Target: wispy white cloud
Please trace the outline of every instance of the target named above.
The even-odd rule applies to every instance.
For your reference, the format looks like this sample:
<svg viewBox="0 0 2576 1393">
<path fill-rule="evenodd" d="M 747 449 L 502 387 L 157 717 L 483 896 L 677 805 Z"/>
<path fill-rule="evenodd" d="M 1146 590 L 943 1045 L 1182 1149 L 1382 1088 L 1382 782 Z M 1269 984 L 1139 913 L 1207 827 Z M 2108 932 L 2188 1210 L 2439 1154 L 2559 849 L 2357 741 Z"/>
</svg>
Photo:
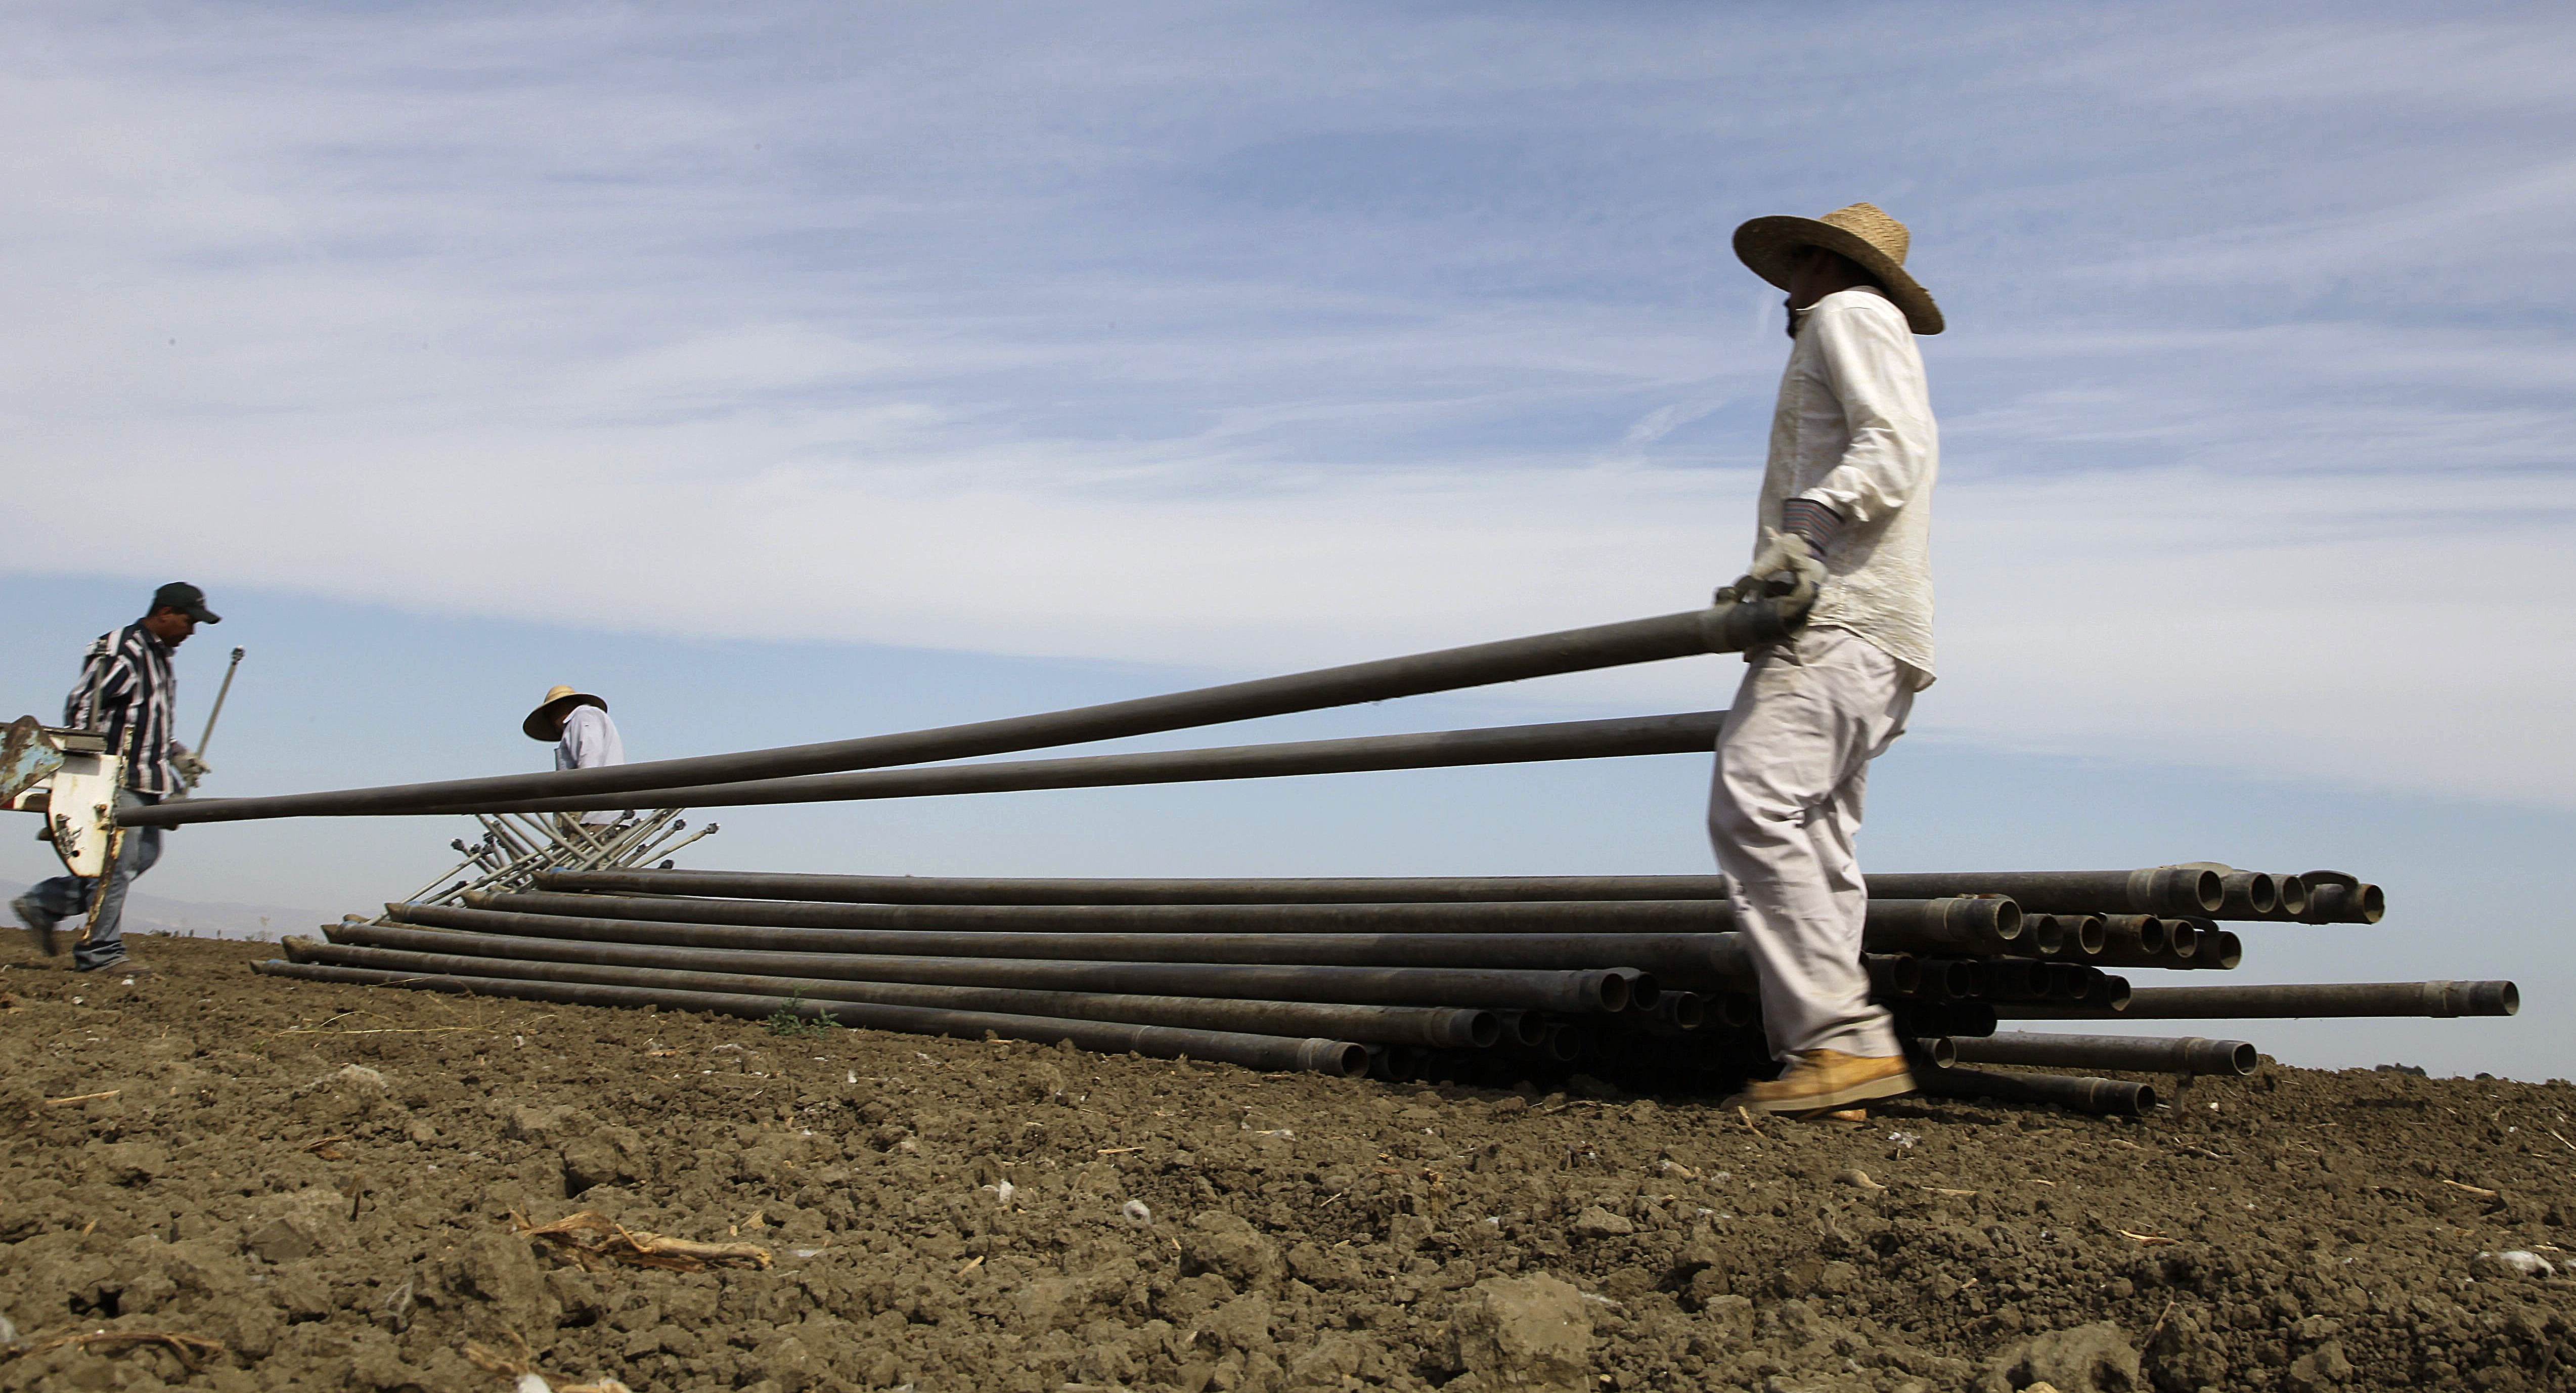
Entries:
<svg viewBox="0 0 2576 1393">
<path fill-rule="evenodd" d="M 2014 749 L 2081 749 L 2567 806 L 2571 749 L 2549 706 L 2576 676 L 2571 568 L 2569 272 L 2541 253 L 2576 224 L 2576 175 L 2533 125 L 2565 129 L 2576 100 L 2519 58 L 2490 83 L 2498 43 L 2572 27 L 2540 12 L 2436 23 L 2349 10 L 2326 29 L 2214 8 L 2102 17 L 2000 5 L 1817 31 L 1798 15 L 1136 6 L 1108 13 L 926 9 L 226 11 L 44 12 L 0 22 L 37 62 L 0 81 L 12 187 L 0 394 L 9 478 L 155 499 L 171 520 L 153 554 L 108 557 L 71 530 L 15 539 L 4 564 L 26 570 L 164 572 L 479 614 L 701 634 L 817 637 L 1263 670 L 1686 607 L 1738 564 L 1781 346 L 1777 304 L 1723 250 L 1738 217 L 1873 197 L 1917 223 L 1919 261 L 1959 327 L 1928 345 L 1949 460 L 1939 506 L 1945 666 L 1924 729 Z M 1707 702 L 1655 673 L 1565 684 L 1570 699 Z"/>
</svg>

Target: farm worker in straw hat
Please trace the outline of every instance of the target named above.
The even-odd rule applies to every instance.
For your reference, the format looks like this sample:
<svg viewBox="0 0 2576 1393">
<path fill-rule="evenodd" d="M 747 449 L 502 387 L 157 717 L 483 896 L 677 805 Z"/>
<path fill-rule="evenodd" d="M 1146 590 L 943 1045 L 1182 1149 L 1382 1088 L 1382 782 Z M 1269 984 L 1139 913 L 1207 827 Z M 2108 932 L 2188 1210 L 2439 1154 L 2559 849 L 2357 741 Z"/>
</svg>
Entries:
<svg viewBox="0 0 2576 1393">
<path fill-rule="evenodd" d="M 556 742 L 555 769 L 562 770 L 620 765 L 625 762 L 620 735 L 601 698 L 566 685 L 551 687 L 543 701 L 526 717 L 522 728 L 530 738 L 543 742 Z M 582 825 L 601 826 L 614 824 L 621 815 L 616 811 L 597 810 L 584 813 L 577 819 Z"/>
<path fill-rule="evenodd" d="M 1905 271 L 1908 229 L 1873 205 L 1861 202 L 1817 218 L 1770 216 L 1744 223 L 1733 236 L 1736 253 L 1759 277 L 1786 290 L 1791 351 L 1775 409 L 1751 570 L 1729 591 L 1783 594 L 1814 588 L 1809 623 L 1791 638 L 1755 650 L 1720 734 L 1708 825 L 1755 966 L 1767 1043 L 1786 1068 L 1778 1081 L 1752 1084 L 1735 1102 L 1769 1112 L 1802 1113 L 1840 1109 L 1914 1088 L 1888 1012 L 1871 1002 L 1860 957 L 1867 894 L 1854 854 L 1868 764 L 1903 732 L 1915 695 L 1934 681 L 1928 543 L 1930 495 L 1937 475 L 1937 438 L 1915 336 L 1940 333 L 1944 322 L 1930 295 Z"/>
</svg>

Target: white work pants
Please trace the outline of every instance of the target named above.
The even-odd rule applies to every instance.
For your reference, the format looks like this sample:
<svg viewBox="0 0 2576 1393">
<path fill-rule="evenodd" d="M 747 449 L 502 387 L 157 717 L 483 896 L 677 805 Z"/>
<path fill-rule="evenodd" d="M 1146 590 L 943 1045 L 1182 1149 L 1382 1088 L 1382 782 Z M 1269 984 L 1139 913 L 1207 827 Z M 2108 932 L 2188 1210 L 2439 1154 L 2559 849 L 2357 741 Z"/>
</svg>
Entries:
<svg viewBox="0 0 2576 1393">
<path fill-rule="evenodd" d="M 1809 628 L 1754 655 L 1720 734 L 1709 821 L 1717 862 L 1729 881 L 1737 923 L 1755 963 L 1765 1032 L 1776 1057 L 1825 1048 L 1874 1058 L 1899 1052 L 1889 1014 L 1871 1002 L 1860 958 L 1867 894 L 1854 854 L 1868 763 L 1902 733 L 1914 697 L 1909 669 L 1871 644 L 1840 628 Z"/>
</svg>

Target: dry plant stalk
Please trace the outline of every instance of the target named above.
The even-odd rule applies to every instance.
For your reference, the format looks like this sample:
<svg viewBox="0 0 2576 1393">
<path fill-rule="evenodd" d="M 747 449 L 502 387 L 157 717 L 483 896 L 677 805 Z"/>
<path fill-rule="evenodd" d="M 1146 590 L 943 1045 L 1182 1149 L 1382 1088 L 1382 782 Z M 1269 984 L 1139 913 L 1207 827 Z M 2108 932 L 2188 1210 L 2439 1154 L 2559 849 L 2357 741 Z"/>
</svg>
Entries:
<svg viewBox="0 0 2576 1393">
<path fill-rule="evenodd" d="M 498 1353 L 474 1342 L 464 1344 L 462 1352 L 467 1360 L 485 1371 L 511 1378 L 523 1377 L 533 1371 L 533 1355 L 524 1338 L 515 1331 L 508 1331 L 517 1351 L 516 1357 Z"/>
<path fill-rule="evenodd" d="M 712 1267 L 768 1268 L 773 1263 L 769 1250 L 752 1243 L 706 1243 L 629 1229 L 594 1211 L 582 1211 L 542 1226 L 530 1224 L 523 1215 L 511 1214 L 513 1227 L 553 1253 L 590 1272 L 611 1263 L 696 1272 Z"/>
<path fill-rule="evenodd" d="M 28 1355 L 76 1345 L 86 1350 L 97 1346 L 121 1344 L 158 1344 L 170 1350 L 189 1371 L 196 1371 L 199 1360 L 226 1353 L 227 1347 L 214 1339 L 170 1332 L 108 1330 L 62 1336 L 13 1349 L 10 1353 Z"/>
</svg>

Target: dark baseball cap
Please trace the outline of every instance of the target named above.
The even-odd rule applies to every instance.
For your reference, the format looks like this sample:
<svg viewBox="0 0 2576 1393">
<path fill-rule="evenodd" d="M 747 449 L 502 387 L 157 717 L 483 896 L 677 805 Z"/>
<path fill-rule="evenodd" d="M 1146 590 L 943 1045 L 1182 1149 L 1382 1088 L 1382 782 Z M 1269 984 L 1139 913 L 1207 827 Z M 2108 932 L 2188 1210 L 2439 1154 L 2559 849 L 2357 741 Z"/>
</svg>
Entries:
<svg viewBox="0 0 2576 1393">
<path fill-rule="evenodd" d="M 151 607 L 147 614 L 165 609 L 183 612 L 198 623 L 221 623 L 220 617 L 206 608 L 204 592 L 198 587 L 186 582 L 174 581 L 161 586 L 155 591 Z"/>
</svg>

